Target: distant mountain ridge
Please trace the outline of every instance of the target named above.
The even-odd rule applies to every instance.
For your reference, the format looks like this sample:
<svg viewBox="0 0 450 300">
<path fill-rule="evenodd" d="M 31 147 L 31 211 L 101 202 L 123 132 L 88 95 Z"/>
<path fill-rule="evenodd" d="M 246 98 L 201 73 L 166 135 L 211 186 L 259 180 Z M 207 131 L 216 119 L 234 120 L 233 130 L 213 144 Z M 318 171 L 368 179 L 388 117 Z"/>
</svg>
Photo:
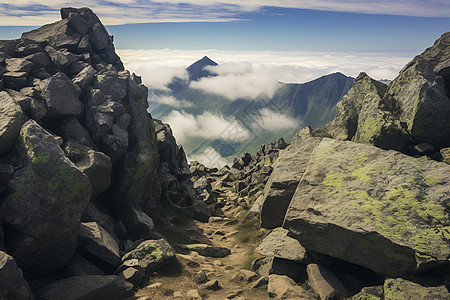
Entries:
<svg viewBox="0 0 450 300">
<path fill-rule="evenodd" d="M 313 128 L 318 128 L 333 120 L 336 113 L 336 105 L 350 89 L 353 83 L 353 78 L 340 73 L 335 73 L 323 76 L 312 81 L 304 83 L 280 83 L 280 87 L 276 90 L 273 96 L 269 97 L 262 93 L 254 100 L 241 98 L 231 100 L 221 95 L 209 93 L 203 90 L 195 89 L 190 86 L 191 81 L 197 81 L 203 78 L 218 76 L 205 69 L 208 66 L 218 66 L 216 62 L 206 56 L 191 65 L 186 70 L 189 75 L 189 81 L 176 78 L 168 86 L 173 97 L 179 101 L 186 101 L 193 105 L 182 107 L 183 112 L 197 116 L 207 112 L 228 118 L 236 119 L 246 129 L 250 128 L 254 119 L 259 114 L 261 109 L 266 109 L 278 116 L 282 115 L 297 121 L 298 127 L 280 130 L 251 132 L 255 135 L 252 142 L 242 147 L 242 143 L 229 143 L 224 149 L 224 143 L 219 140 L 205 141 L 201 139 L 191 139 L 183 144 L 188 156 L 195 155 L 205 149 L 206 145 L 211 146 L 223 156 L 240 155 L 248 151 L 256 150 L 258 146 L 272 140 L 277 140 L 281 135 L 289 141 L 300 128 L 307 125 Z M 150 102 L 150 111 L 153 116 L 163 120 L 172 111 L 178 109 L 164 104 Z"/>
</svg>

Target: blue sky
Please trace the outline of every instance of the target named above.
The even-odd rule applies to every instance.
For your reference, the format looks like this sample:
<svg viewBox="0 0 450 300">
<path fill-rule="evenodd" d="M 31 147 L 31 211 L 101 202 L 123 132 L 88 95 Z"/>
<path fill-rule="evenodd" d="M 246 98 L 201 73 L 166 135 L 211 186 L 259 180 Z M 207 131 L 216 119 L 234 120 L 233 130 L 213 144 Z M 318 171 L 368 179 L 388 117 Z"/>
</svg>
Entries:
<svg viewBox="0 0 450 300">
<path fill-rule="evenodd" d="M 261 1 L 249 0 L 183 0 L 153 1 L 131 0 L 92 1 L 88 0 L 74 1 L 56 0 L 52 1 L 32 0 L 0 0 L 0 25 L 17 25 L 13 26 L 0 26 L 0 39 L 8 39 L 18 37 L 22 31 L 47 23 L 58 20 L 58 8 L 66 6 L 89 6 L 99 15 L 110 31 L 116 38 L 116 47 L 120 49 L 212 49 L 235 50 L 304 50 L 329 51 L 420 51 L 429 45 L 443 33 L 450 30 L 450 0 L 421 1 L 409 0 L 365 0 L 361 1 L 347 0 L 265 0 Z"/>
</svg>

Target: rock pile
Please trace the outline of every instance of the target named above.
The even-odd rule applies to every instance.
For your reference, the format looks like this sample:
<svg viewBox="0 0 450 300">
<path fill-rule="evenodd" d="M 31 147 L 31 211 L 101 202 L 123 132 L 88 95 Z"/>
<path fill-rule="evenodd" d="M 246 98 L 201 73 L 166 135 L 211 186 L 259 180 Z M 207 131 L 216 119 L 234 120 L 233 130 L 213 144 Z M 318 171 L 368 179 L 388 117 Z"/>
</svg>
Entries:
<svg viewBox="0 0 450 300">
<path fill-rule="evenodd" d="M 252 216 L 257 216 L 259 213 L 264 187 L 272 171 L 272 165 L 277 159 L 280 151 L 288 146 L 282 137 L 275 143 L 269 143 L 267 146 L 262 144 L 255 155 L 247 153 L 242 157 L 235 157 L 232 167 L 224 166 L 220 171 L 216 168 L 209 168 L 200 163 L 195 161 L 191 163 L 190 169 L 192 173 L 191 180 L 195 189 L 197 202 L 193 205 L 194 214 L 194 218 L 200 221 L 207 222 L 212 216 L 223 216 L 222 208 L 230 214 L 229 210 L 233 210 L 232 217 L 241 212 L 239 219 L 247 215 L 245 211 L 250 210 Z"/>
<path fill-rule="evenodd" d="M 133 284 L 140 284 L 145 277 L 173 258 L 174 254 L 169 244 L 154 231 L 153 219 L 157 214 L 161 191 L 183 198 L 182 182 L 187 181 L 190 174 L 183 150 L 177 146 L 169 130 L 147 113 L 147 90 L 140 77 L 126 71 L 114 48 L 113 40 L 95 14 L 88 8 L 62 8 L 61 12 L 62 20 L 23 34 L 20 39 L 0 42 L 0 248 L 0 278 L 0 298 L 13 299 L 32 299 L 32 293 L 22 275 L 33 282 L 33 294 L 43 299 L 117 299 L 133 295 Z M 193 199 L 186 199 L 185 205 L 193 204 Z"/>
</svg>

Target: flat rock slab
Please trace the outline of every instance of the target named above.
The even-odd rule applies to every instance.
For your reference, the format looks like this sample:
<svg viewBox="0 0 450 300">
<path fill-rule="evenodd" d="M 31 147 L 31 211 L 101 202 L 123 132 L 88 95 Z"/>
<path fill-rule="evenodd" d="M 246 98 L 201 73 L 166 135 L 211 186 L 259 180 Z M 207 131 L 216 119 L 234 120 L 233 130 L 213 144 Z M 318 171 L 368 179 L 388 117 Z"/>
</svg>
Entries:
<svg viewBox="0 0 450 300">
<path fill-rule="evenodd" d="M 281 258 L 293 261 L 302 262 L 306 261 L 306 249 L 295 239 L 289 236 L 288 235 L 289 231 L 285 229 L 281 228 L 276 228 L 263 240 L 256 250 L 260 254 L 264 256 L 274 257 Z"/>
<path fill-rule="evenodd" d="M 114 267 L 116 267 L 120 261 L 119 248 L 116 242 L 112 236 L 102 227 L 98 223 L 94 222 L 87 222 L 85 223 L 81 223 L 80 229 L 79 238 L 80 247 L 96 257 Z"/>
<path fill-rule="evenodd" d="M 195 251 L 199 253 L 200 255 L 208 257 L 218 258 L 222 258 L 227 256 L 231 253 L 230 249 L 224 247 L 220 247 L 212 246 L 204 244 L 188 244 L 190 245 L 185 245 L 185 248 L 191 251 Z"/>
<path fill-rule="evenodd" d="M 410 157 L 395 151 L 385 151 L 370 145 L 339 141 L 326 138 L 322 139 L 316 138 L 308 143 L 315 143 L 314 149 L 310 155 L 306 171 L 288 171 L 282 176 L 298 178 L 298 172 L 303 174 L 284 218 L 284 225 L 306 249 L 336 257 L 371 269 L 380 274 L 395 276 L 409 274 L 437 264 L 445 263 L 450 254 L 448 199 L 450 192 L 450 168 L 447 164 Z M 305 147 L 306 139 L 294 140 L 290 148 Z M 273 186 L 265 194 L 270 194 Z M 276 167 L 273 174 L 277 172 Z"/>
<path fill-rule="evenodd" d="M 39 292 L 40 299 L 45 300 L 52 300 L 63 299 L 67 300 L 104 299 L 126 299 L 134 295 L 132 284 L 127 282 L 118 276 L 113 275 L 107 276 L 89 275 L 87 276 L 77 276 L 64 279 L 55 282 L 41 289 Z"/>
</svg>

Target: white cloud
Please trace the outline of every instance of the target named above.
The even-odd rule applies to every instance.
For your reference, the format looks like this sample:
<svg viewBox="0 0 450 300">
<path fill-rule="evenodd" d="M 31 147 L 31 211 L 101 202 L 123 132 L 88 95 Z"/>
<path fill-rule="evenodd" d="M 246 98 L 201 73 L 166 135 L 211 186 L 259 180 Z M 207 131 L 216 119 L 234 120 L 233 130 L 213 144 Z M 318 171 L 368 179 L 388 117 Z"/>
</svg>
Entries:
<svg viewBox="0 0 450 300">
<path fill-rule="evenodd" d="M 167 105 L 176 108 L 192 107 L 193 105 L 192 103 L 184 99 L 180 100 L 179 100 L 174 97 L 170 95 L 165 94 L 161 95 L 156 95 L 154 92 L 153 94 L 150 90 L 149 94 L 148 99 L 150 102 Z"/>
<path fill-rule="evenodd" d="M 196 0 L 176 0 L 156 1 L 124 0 L 95 1 L 91 0 L 79 0 L 75 2 L 66 0 L 54 0 L 50 2 L 46 0 L 0 0 L 0 25 L 7 26 L 12 24 L 33 26 L 58 20 L 58 10 L 62 7 L 75 6 L 79 7 L 86 6 L 95 11 L 106 25 L 166 22 L 230 22 L 239 20 L 238 14 L 244 12 L 255 11 L 264 6 L 270 6 L 328 11 L 397 15 L 431 17 L 448 17 L 450 13 L 450 3 L 446 0 L 421 1 L 415 0 L 303 0 Z"/>
<path fill-rule="evenodd" d="M 206 111 L 204 114 L 196 116 L 182 111 L 172 110 L 168 116 L 163 118 L 163 121 L 170 124 L 174 135 L 179 143 L 181 144 L 189 138 L 192 137 L 199 137 L 207 139 L 221 139 L 227 141 L 235 142 L 244 141 L 249 138 L 250 135 L 248 131 L 244 128 L 234 119 L 230 118 L 226 119 L 222 116 L 216 115 Z"/>
<path fill-rule="evenodd" d="M 193 155 L 187 157 L 188 161 L 196 161 L 200 162 L 206 166 L 209 167 L 216 167 L 220 169 L 221 168 L 226 165 L 230 165 L 232 163 L 231 161 L 224 158 L 215 150 L 211 147 L 207 147 L 202 153 Z"/>
<path fill-rule="evenodd" d="M 255 99 L 262 93 L 271 98 L 279 85 L 276 79 L 270 74 L 263 72 L 259 72 L 252 69 L 245 73 L 240 73 L 244 70 L 239 69 L 237 74 L 229 72 L 225 75 L 213 77 L 203 78 L 198 81 L 191 82 L 190 87 L 195 89 L 199 89 L 209 93 L 221 95 L 233 100 L 240 98 L 249 99 Z"/>
<path fill-rule="evenodd" d="M 291 117 L 274 111 L 267 108 L 264 108 L 259 111 L 259 115 L 254 121 L 252 125 L 252 129 L 256 131 L 269 131 L 274 132 L 285 129 L 291 129 L 300 128 L 300 122 L 297 120 Z"/>
<path fill-rule="evenodd" d="M 182 70 L 205 55 L 222 65 L 215 70 L 224 75 L 237 76 L 252 67 L 252 73 L 268 75 L 273 79 L 288 83 L 303 83 L 334 72 L 341 72 L 348 76 L 356 77 L 362 71 L 376 79 L 394 79 L 405 64 L 417 53 L 411 52 L 328 52 L 312 51 L 230 51 L 210 49 L 206 50 L 187 50 L 154 49 L 150 50 L 116 50 L 128 69 L 144 76 L 144 80 L 148 77 L 154 78 L 160 76 L 156 67 L 152 73 L 152 65 L 166 66 L 176 69 Z M 145 67 L 148 73 L 142 74 L 136 69 L 140 66 Z M 233 68 L 240 72 L 231 72 Z"/>
<path fill-rule="evenodd" d="M 146 60 L 145 58 L 132 55 L 132 57 L 126 57 L 122 58 L 123 62 L 127 65 L 127 68 L 140 76 L 142 76 L 143 82 L 148 88 L 152 89 L 156 89 L 164 91 L 169 91 L 167 85 L 172 82 L 174 78 L 178 78 L 183 80 L 187 80 L 188 76 L 187 72 L 184 67 L 181 66 L 175 67 L 161 64 L 151 60 Z"/>
</svg>

